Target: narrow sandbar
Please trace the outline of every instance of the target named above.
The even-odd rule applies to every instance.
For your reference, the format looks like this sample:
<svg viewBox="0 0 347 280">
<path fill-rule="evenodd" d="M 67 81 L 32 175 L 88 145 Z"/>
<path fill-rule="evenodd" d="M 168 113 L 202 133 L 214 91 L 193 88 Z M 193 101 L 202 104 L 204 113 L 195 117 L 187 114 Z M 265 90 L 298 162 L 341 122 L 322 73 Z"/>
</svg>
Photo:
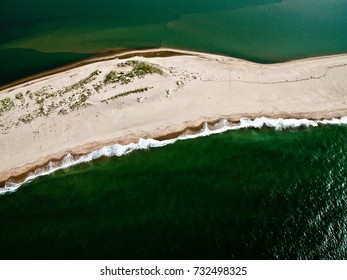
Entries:
<svg viewBox="0 0 347 280">
<path fill-rule="evenodd" d="M 263 116 L 277 118 L 331 119 L 347 115 L 347 54 L 322 57 L 265 65 L 222 56 L 168 49 L 158 49 L 112 56 L 80 66 L 3 89 L 0 93 L 0 180 L 2 184 L 10 178 L 20 176 L 53 159 L 59 160 L 68 153 L 77 154 L 85 154 L 106 145 L 135 142 L 140 138 L 161 138 L 175 135 L 189 127 L 196 128 L 205 122 L 215 122 L 221 119 L 237 122 L 243 117 L 255 118 Z M 170 52 L 176 55 L 160 55 L 161 52 L 168 54 Z M 154 54 L 145 56 L 146 52 Z"/>
</svg>

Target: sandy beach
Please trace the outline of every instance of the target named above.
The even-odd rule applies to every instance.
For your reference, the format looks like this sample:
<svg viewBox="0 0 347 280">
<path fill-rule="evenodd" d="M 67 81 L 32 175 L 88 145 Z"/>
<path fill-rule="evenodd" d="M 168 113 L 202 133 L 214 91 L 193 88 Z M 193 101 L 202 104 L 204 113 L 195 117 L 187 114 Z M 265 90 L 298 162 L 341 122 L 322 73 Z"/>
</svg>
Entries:
<svg viewBox="0 0 347 280">
<path fill-rule="evenodd" d="M 243 117 L 254 118 L 258 117 L 324 119 L 338 118 L 347 115 L 347 54 L 313 58 L 269 65 L 259 64 L 223 56 L 168 49 L 138 51 L 115 55 L 92 61 L 87 64 L 0 90 L 0 187 L 11 178 L 15 178 L 46 164 L 51 160 L 58 160 L 68 153 L 75 154 L 84 154 L 107 145 L 118 143 L 122 144 L 137 142 L 139 138 L 163 138 L 178 134 L 188 128 L 199 128 L 204 122 L 212 123 L 222 119 L 237 122 Z M 173 52 L 174 56 L 160 55 L 161 52 Z"/>
</svg>

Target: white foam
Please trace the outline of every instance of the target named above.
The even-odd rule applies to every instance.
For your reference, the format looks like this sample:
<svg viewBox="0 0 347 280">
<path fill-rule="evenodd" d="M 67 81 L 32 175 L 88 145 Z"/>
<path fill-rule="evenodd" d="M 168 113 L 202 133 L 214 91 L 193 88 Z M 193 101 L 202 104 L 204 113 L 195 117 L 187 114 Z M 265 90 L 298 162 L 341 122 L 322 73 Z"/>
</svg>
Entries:
<svg viewBox="0 0 347 280">
<path fill-rule="evenodd" d="M 203 129 L 199 132 L 195 134 L 183 134 L 176 138 L 167 140 L 144 139 L 140 138 L 138 143 L 132 143 L 125 145 L 117 144 L 103 147 L 86 155 L 76 157 L 68 153 L 60 162 L 49 162 L 47 167 L 38 169 L 31 173 L 21 182 L 16 182 L 8 181 L 3 188 L 0 188 L 0 195 L 16 191 L 22 184 L 29 182 L 38 177 L 50 174 L 58 170 L 63 169 L 82 163 L 89 162 L 102 157 L 111 157 L 115 156 L 119 157 L 130 153 L 136 150 L 143 150 L 153 148 L 162 147 L 179 141 L 201 137 L 205 137 L 210 135 L 217 134 L 232 130 L 236 130 L 244 128 L 261 128 L 265 126 L 277 129 L 295 128 L 303 126 L 317 126 L 320 124 L 329 124 L 334 125 L 347 124 L 347 116 L 337 119 L 316 121 L 305 119 L 275 119 L 263 117 L 252 120 L 248 118 L 242 118 L 238 124 L 231 123 L 226 120 L 222 120 L 211 129 L 205 124 Z"/>
</svg>

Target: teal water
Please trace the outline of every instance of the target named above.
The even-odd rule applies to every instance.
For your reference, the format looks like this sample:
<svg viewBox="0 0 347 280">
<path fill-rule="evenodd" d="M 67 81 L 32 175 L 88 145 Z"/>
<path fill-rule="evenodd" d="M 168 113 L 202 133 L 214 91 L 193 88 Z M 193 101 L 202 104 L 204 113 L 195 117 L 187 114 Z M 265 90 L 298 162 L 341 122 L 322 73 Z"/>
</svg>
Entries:
<svg viewBox="0 0 347 280">
<path fill-rule="evenodd" d="M 203 51 L 239 57 L 260 62 L 275 62 L 310 56 L 347 52 L 347 0 L 332 1 L 320 0 L 242 0 L 193 0 L 187 1 L 179 0 L 171 1 L 149 0 L 101 0 L 97 1 L 57 0 L 50 1 L 38 0 L 2 0 L 0 12 L 0 59 L 2 66 L 0 72 L 0 85 L 17 79 L 93 55 L 97 52 L 121 48 L 137 49 L 153 47 L 169 47 Z M 11 55 L 14 51 L 18 56 Z"/>
<path fill-rule="evenodd" d="M 303 128 L 280 131 L 268 128 L 261 129 L 244 129 L 192 140 L 180 141 L 164 147 L 135 152 L 119 158 L 105 159 L 60 171 L 25 184 L 12 194 L 0 196 L 0 259 L 200 259 L 347 259 L 347 145 L 347 126 L 322 125 L 315 128 Z"/>
</svg>

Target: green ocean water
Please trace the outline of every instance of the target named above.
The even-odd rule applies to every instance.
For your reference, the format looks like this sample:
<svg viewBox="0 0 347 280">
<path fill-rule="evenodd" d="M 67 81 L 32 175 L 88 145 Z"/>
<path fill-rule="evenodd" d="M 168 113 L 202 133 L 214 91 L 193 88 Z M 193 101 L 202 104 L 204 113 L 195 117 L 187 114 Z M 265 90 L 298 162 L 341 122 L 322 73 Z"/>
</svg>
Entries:
<svg viewBox="0 0 347 280">
<path fill-rule="evenodd" d="M 50 1 L 38 0 L 2 0 L 0 12 L 0 61 L 2 65 L 0 72 L 0 85 L 17 79 L 91 56 L 96 53 L 119 48 L 137 49 L 153 47 L 169 47 L 203 51 L 239 57 L 260 62 L 275 62 L 297 58 L 347 52 L 347 0 L 330 1 L 322 0 L 216 0 L 176 0 L 172 1 L 150 0 L 101 0 L 97 1 L 57 0 Z"/>
<path fill-rule="evenodd" d="M 105 159 L 56 172 L 49 176 L 41 177 L 20 187 L 18 191 L 12 194 L 0 196 L 0 258 L 21 259 L 231 259 L 347 259 L 347 158 L 347 126 L 324 125 L 316 128 L 301 128 L 278 131 L 270 128 L 256 129 L 244 129 L 192 140 L 180 141 L 164 147 L 134 152 L 122 157 Z"/>
</svg>

